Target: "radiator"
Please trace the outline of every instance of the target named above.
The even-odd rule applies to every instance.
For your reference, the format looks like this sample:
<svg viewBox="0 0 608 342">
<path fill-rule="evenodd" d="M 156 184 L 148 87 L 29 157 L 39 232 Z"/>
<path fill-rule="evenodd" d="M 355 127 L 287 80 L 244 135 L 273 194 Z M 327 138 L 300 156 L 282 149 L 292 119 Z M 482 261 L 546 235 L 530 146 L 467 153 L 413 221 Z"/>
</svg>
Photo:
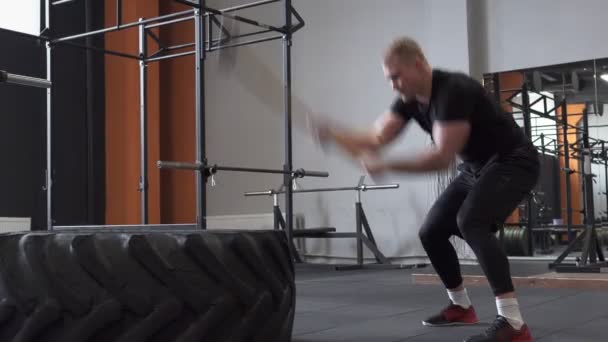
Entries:
<svg viewBox="0 0 608 342">
<path fill-rule="evenodd" d="M 4 233 L 24 231 L 29 231 L 31 228 L 31 218 L 27 217 L 23 218 L 5 217 L 0 217 L 0 233 Z"/>
<path fill-rule="evenodd" d="M 223 215 L 207 216 L 207 225 L 208 229 L 225 229 L 248 230 L 257 230 L 274 229 L 274 219 L 272 213 L 266 213 L 264 214 L 255 214 L 233 215 Z"/>
</svg>

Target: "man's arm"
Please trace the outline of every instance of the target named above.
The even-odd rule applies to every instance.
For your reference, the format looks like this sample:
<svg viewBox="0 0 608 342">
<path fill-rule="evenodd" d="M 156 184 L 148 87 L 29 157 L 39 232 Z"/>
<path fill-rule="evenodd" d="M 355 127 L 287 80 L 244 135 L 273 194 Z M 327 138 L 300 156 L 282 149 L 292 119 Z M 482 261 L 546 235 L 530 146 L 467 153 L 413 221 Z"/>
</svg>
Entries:
<svg viewBox="0 0 608 342">
<path fill-rule="evenodd" d="M 370 172 L 385 171 L 420 172 L 426 172 L 440 170 L 447 168 L 450 164 L 462 150 L 467 143 L 470 133 L 470 125 L 468 121 L 464 120 L 452 120 L 454 121 L 435 122 L 433 129 L 433 137 L 436 145 L 428 151 L 424 152 L 410 160 L 389 162 L 384 165 L 368 165 Z"/>
<path fill-rule="evenodd" d="M 328 124 L 323 124 L 318 127 L 320 140 L 331 140 L 344 150 L 354 157 L 358 157 L 364 154 L 377 151 L 391 142 L 396 138 L 406 125 L 406 121 L 397 114 L 391 112 L 387 112 L 379 117 L 371 129 L 360 131 L 356 131 L 343 128 Z"/>
</svg>

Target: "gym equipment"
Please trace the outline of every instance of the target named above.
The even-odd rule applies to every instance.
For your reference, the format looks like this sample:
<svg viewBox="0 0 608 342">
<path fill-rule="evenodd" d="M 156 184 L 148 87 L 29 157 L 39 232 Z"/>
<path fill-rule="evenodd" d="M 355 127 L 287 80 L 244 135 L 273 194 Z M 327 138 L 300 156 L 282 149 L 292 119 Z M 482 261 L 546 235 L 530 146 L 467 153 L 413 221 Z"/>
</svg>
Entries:
<svg viewBox="0 0 608 342">
<path fill-rule="evenodd" d="M 49 232 L 0 234 L 0 341 L 72 342 L 101 341 L 290 341 L 294 317 L 295 301 L 294 267 L 290 260 L 285 235 L 277 231 L 217 232 L 195 230 L 139 229 L 79 229 Z"/>
<path fill-rule="evenodd" d="M 266 169 L 260 168 L 251 168 L 227 166 L 218 166 L 217 164 L 210 166 L 206 165 L 203 163 L 195 163 L 173 162 L 160 161 L 156 163 L 160 169 L 173 169 L 192 170 L 203 171 L 208 176 L 212 175 L 220 171 L 252 172 L 253 173 L 268 173 L 289 175 L 294 178 L 313 177 L 329 177 L 329 173 L 318 171 L 307 171 L 303 169 L 291 170 Z"/>
<path fill-rule="evenodd" d="M 52 85 L 50 81 L 43 79 L 20 75 L 12 74 L 2 70 L 0 70 L 0 83 L 4 83 L 11 84 L 28 86 L 49 89 Z"/>
<path fill-rule="evenodd" d="M 551 77 L 545 74 L 540 71 L 534 71 L 532 74 L 532 81 L 535 92 L 549 91 L 553 92 L 566 90 L 567 91 L 576 92 L 581 91 L 581 83 L 579 79 L 578 71 L 571 71 L 570 75 L 570 83 L 565 84 L 559 80 Z"/>
<path fill-rule="evenodd" d="M 116 25 L 97 30 L 64 37 L 43 36 L 54 32 L 51 27 L 51 9 L 73 1 L 63 0 L 45 0 L 45 26 L 39 39 L 46 43 L 47 81 L 2 72 L 1 82 L 47 88 L 46 168 L 52 170 L 53 132 L 51 64 L 54 47 L 66 45 L 137 60 L 140 67 L 140 138 L 141 168 L 140 185 L 142 214 L 141 225 L 126 226 L 60 227 L 54 225 L 52 200 L 53 178 L 49 170 L 46 177 L 47 231 L 0 234 L 0 341 L 76 342 L 85 341 L 267 341 L 287 342 L 291 340 L 295 305 L 294 266 L 285 234 L 277 231 L 204 231 L 206 211 L 205 184 L 208 176 L 220 170 L 246 172 L 269 172 L 284 174 L 288 215 L 286 227 L 291 227 L 292 196 L 291 187 L 294 178 L 309 176 L 327 177 L 327 173 L 293 169 L 292 162 L 291 118 L 291 56 L 292 34 L 304 24 L 289 0 L 282 0 L 285 25 L 280 27 L 257 25 L 268 28 L 255 34 L 276 33 L 272 36 L 219 46 L 210 33 L 216 17 L 231 9 L 214 10 L 207 7 L 205 0 L 181 2 L 191 5 L 193 9 L 123 24 L 121 0 L 117 0 Z M 285 164 L 282 170 L 206 166 L 205 143 L 204 61 L 207 52 L 278 39 L 282 39 L 284 52 L 285 140 Z M 195 56 L 196 140 L 195 168 L 196 172 L 196 225 L 149 225 L 147 215 L 147 66 L 152 62 L 191 55 Z M 77 44 L 76 40 L 134 28 L 139 29 L 139 54 L 135 55 Z M 188 21 L 193 21 L 194 43 L 167 47 L 159 41 L 151 29 Z M 148 35 L 160 46 L 157 52 L 148 55 Z M 260 6 L 271 1 L 261 1 L 242 6 Z M 242 17 L 231 16 L 234 20 L 254 24 Z M 172 51 L 186 48 L 195 48 L 191 51 L 176 53 Z M 292 15 L 299 21 L 293 26 Z"/>
<path fill-rule="evenodd" d="M 579 149 L 575 147 L 575 151 L 579 153 L 582 165 L 585 223 L 585 230 L 573 241 L 569 245 L 566 249 L 549 267 L 554 269 L 558 272 L 601 272 L 601 268 L 608 266 L 601 248 L 601 242 L 598 238 L 596 230 L 593 189 L 593 176 L 591 173 L 591 164 L 593 156 L 589 135 L 588 122 L 588 113 L 586 107 L 583 111 L 582 121 L 583 125 L 582 132 L 582 138 L 576 142 L 581 145 Z M 574 264 L 564 264 L 563 261 L 568 254 L 573 251 L 580 242 L 583 242 L 583 246 L 581 256 L 578 262 Z"/>
<path fill-rule="evenodd" d="M 301 171 L 293 171 L 292 158 L 291 59 L 292 35 L 306 24 L 292 5 L 292 0 L 270 0 L 258 1 L 222 9 L 208 8 L 206 0 L 174 0 L 193 8 L 192 9 L 151 18 L 142 18 L 134 22 L 123 23 L 122 0 L 116 0 L 116 12 L 115 25 L 83 33 L 62 37 L 51 37 L 41 34 L 39 38 L 47 43 L 47 78 L 51 82 L 51 72 L 52 46 L 67 45 L 136 60 L 140 67 L 140 153 L 141 163 L 139 188 L 141 207 L 141 225 L 148 226 L 148 192 L 147 129 L 147 68 L 150 63 L 179 57 L 194 56 L 195 60 L 195 125 L 196 152 L 194 158 L 196 164 L 204 163 L 206 151 L 205 140 L 205 83 L 205 60 L 208 52 L 280 39 L 283 44 L 283 84 L 285 103 L 285 147 L 284 180 L 287 191 L 285 202 L 288 213 L 293 211 L 293 197 L 289 190 L 293 179 L 290 175 Z M 139 51 L 137 55 L 103 49 L 75 43 L 76 40 L 117 31 L 123 31 L 136 28 L 139 30 Z M 269 25 L 238 15 L 230 14 L 238 10 L 270 4 L 281 1 L 285 25 L 279 26 Z M 152 29 L 192 20 L 194 32 L 194 42 L 171 46 L 163 43 Z M 206 175 L 196 169 L 196 224 L 199 229 L 206 229 Z M 242 34 L 230 34 L 216 17 L 224 18 L 257 27 L 259 31 Z M 47 95 L 47 169 L 52 170 L 52 133 L 51 92 L 49 88 Z M 47 216 L 46 230 L 54 230 L 51 192 L 53 188 L 51 172 L 47 172 L 46 182 Z M 50 11 L 72 1 L 65 0 L 45 0 L 46 12 L 44 34 L 52 34 Z M 148 53 L 148 36 L 159 46 L 155 53 Z M 220 38 L 213 38 L 214 24 L 222 33 Z M 287 225 L 292 226 L 291 215 L 287 219 Z M 190 51 L 174 52 L 176 51 L 190 48 Z"/>
<path fill-rule="evenodd" d="M 517 226 L 504 226 L 501 232 L 497 232 L 498 237 L 501 241 L 506 254 L 510 256 L 529 256 L 528 248 L 529 242 L 529 237 L 528 230 L 524 228 Z"/>
<path fill-rule="evenodd" d="M 408 268 L 424 266 L 425 265 L 402 265 L 392 264 L 388 258 L 379 250 L 363 208 L 361 201 L 362 192 L 374 190 L 382 190 L 399 188 L 399 184 L 371 185 L 364 184 L 365 176 L 361 176 L 357 185 L 353 187 L 343 187 L 304 189 L 293 190 L 292 193 L 296 194 L 301 193 L 311 193 L 345 191 L 356 191 L 356 197 L 355 207 L 356 225 L 354 233 L 348 233 L 336 232 L 336 228 L 332 227 L 306 228 L 302 230 L 292 230 L 285 224 L 285 220 L 279 205 L 278 195 L 286 193 L 282 187 L 277 190 L 246 192 L 245 196 L 273 196 L 274 229 L 286 231 L 288 238 L 288 242 L 294 252 L 293 255 L 295 262 L 302 263 L 302 258 L 293 244 L 293 239 L 300 238 L 356 238 L 357 260 L 355 265 L 336 266 L 336 270 L 350 270 L 368 268 Z M 371 264 L 363 262 L 363 244 L 374 254 L 377 263 Z"/>
<path fill-rule="evenodd" d="M 565 173 L 566 193 L 566 229 L 568 233 L 569 245 L 563 253 L 559 255 L 555 261 L 549 264 L 549 268 L 554 269 L 558 272 L 601 272 L 601 268 L 608 267 L 601 248 L 601 242 L 598 238 L 594 209 L 593 186 L 593 175 L 591 171 L 591 163 L 599 163 L 606 167 L 608 173 L 608 162 L 606 157 L 605 141 L 589 137 L 588 111 L 586 107 L 582 114 L 582 128 L 568 123 L 568 110 L 565 96 L 553 109 L 548 110 L 547 106 L 546 95 L 539 94 L 539 99 L 531 104 L 528 97 L 529 89 L 525 82 L 520 90 L 514 92 L 506 101 L 514 108 L 520 109 L 523 115 L 525 132 L 531 138 L 530 121 L 530 115 L 533 114 L 554 121 L 556 126 L 560 128 L 563 136 L 563 142 L 552 152 L 564 158 L 565 166 L 561 171 Z M 570 158 L 579 159 L 582 166 L 580 173 L 583 180 L 584 218 L 585 229 L 573 240 L 572 230 L 573 226 L 572 222 L 571 183 L 570 177 L 574 172 L 570 167 Z M 577 263 L 573 264 L 567 264 L 563 263 L 566 256 L 576 249 L 583 242 L 582 254 Z M 580 138 L 574 143 L 568 143 L 569 130 L 574 130 Z M 527 221 L 531 236 L 533 224 L 532 210 L 527 210 Z M 532 105 L 540 101 L 545 101 L 544 112 L 532 109 Z M 530 246 L 529 251 L 533 252 L 533 239 L 528 239 Z M 517 95 L 522 97 L 522 103 L 513 100 Z M 597 154 L 597 146 L 601 143 L 602 151 Z M 558 117 L 556 109 L 561 107 L 561 117 Z M 529 198 L 527 205 L 530 209 L 533 204 Z M 544 142 L 541 150 L 546 150 Z M 545 139 L 543 134 L 540 139 Z"/>
</svg>

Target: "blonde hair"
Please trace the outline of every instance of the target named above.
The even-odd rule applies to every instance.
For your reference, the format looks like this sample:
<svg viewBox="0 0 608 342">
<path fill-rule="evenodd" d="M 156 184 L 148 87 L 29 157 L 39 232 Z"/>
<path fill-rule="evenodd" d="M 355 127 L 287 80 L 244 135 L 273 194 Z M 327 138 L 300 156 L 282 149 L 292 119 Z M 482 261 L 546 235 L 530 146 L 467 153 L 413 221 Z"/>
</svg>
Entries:
<svg viewBox="0 0 608 342">
<path fill-rule="evenodd" d="M 413 39 L 409 37 L 400 37 L 392 41 L 384 53 L 384 61 L 386 62 L 396 56 L 400 60 L 406 62 L 410 62 L 414 61 L 416 57 L 420 58 L 423 63 L 428 63 L 424 54 L 419 44 Z"/>
</svg>

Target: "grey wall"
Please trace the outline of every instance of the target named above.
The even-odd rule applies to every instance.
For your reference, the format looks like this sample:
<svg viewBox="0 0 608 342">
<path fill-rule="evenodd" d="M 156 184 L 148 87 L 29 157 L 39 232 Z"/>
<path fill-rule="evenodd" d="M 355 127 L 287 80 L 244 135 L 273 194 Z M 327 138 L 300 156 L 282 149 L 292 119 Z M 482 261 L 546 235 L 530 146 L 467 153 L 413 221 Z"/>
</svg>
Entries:
<svg viewBox="0 0 608 342">
<path fill-rule="evenodd" d="M 305 115 L 309 112 L 322 113 L 351 127 L 367 127 L 388 107 L 394 95 L 383 75 L 381 65 L 381 52 L 394 37 L 406 34 L 418 39 L 434 65 L 454 70 L 469 71 L 469 55 L 466 0 L 424 0 L 385 0 L 380 3 L 363 0 L 297 0 L 293 3 L 306 21 L 306 27 L 294 35 L 293 65 L 294 166 L 329 171 L 331 176 L 326 179 L 303 179 L 298 184 L 304 188 L 355 185 L 362 172 L 358 165 L 336 151 L 324 154 L 311 140 L 305 127 Z M 277 41 L 237 49 L 228 54 L 210 56 L 207 62 L 207 128 L 208 154 L 210 162 L 226 164 L 281 168 L 283 160 L 283 138 L 282 57 L 281 42 Z M 400 183 L 401 189 L 366 193 L 362 201 L 380 247 L 386 255 L 393 257 L 423 256 L 424 252 L 419 244 L 416 232 L 437 192 L 436 174 L 414 176 L 390 175 L 376 182 Z M 242 193 L 249 190 L 264 190 L 281 184 L 281 177 L 274 176 L 222 173 L 216 178 L 217 186 L 209 189 L 209 215 L 232 215 L 270 212 L 272 203 L 268 198 L 243 198 Z M 342 231 L 354 231 L 354 193 L 301 194 L 295 197 L 295 212 L 304 214 L 308 226 L 331 225 Z M 408 156 L 428 146 L 431 140 L 413 124 L 398 141 L 387 149 L 387 157 Z M 322 240 L 307 240 L 306 249 L 310 255 L 341 258 L 355 257 L 354 241 Z M 271 23 L 281 24 L 280 10 L 279 6 L 240 13 Z M 234 58 L 235 64 L 228 64 L 229 58 Z"/>
<path fill-rule="evenodd" d="M 608 191 L 605 174 L 605 167 L 601 165 L 592 164 L 591 172 L 596 175 L 595 182 L 593 183 L 595 218 L 607 216 L 606 210 L 608 210 L 605 192 Z M 600 138 L 604 140 L 608 140 L 608 117 L 605 113 L 603 116 L 593 115 L 589 115 L 589 136 L 593 138 Z"/>
<path fill-rule="evenodd" d="M 608 3 L 604 0 L 587 0 L 579 2 L 567 0 L 537 0 L 533 1 L 521 0 L 487 0 L 485 4 L 488 42 L 488 71 L 494 72 L 583 60 L 608 56 L 608 47 L 605 43 L 605 14 L 608 10 Z"/>
</svg>

